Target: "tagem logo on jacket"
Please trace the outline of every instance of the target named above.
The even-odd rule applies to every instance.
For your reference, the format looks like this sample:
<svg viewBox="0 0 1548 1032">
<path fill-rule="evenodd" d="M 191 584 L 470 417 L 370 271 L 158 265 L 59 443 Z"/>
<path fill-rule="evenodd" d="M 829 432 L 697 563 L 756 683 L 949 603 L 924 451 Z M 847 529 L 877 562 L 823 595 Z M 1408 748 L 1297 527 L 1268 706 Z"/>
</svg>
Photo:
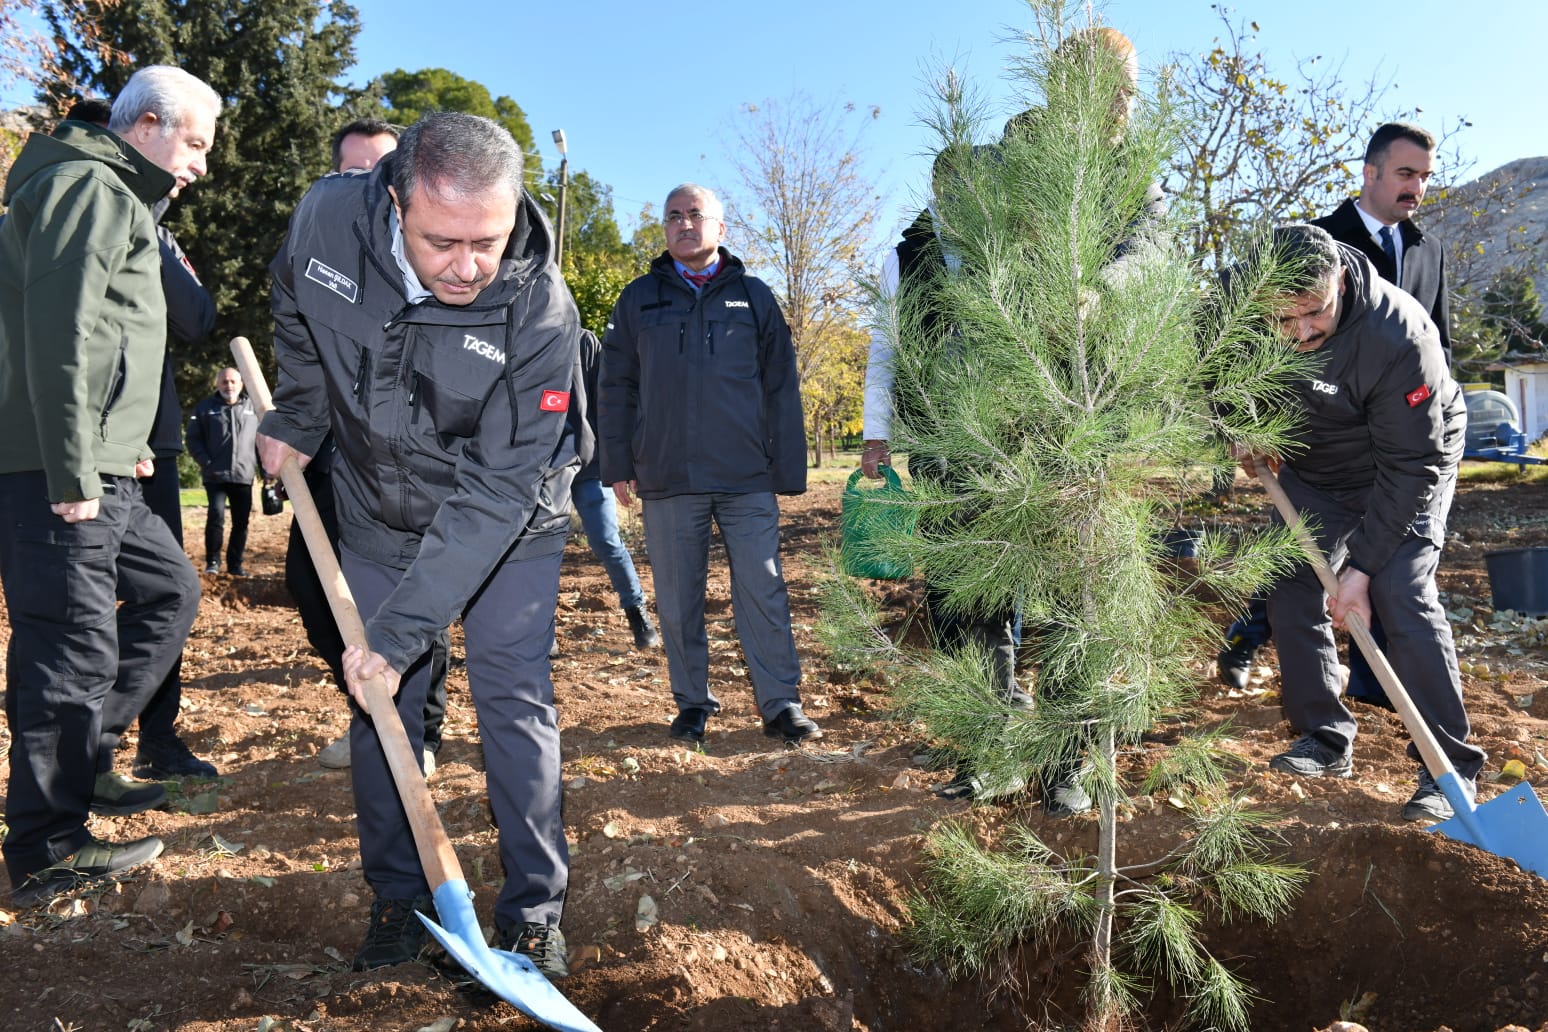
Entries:
<svg viewBox="0 0 1548 1032">
<path fill-rule="evenodd" d="M 1313 391 L 1331 396 L 1337 395 L 1339 391 L 1338 385 L 1314 379 L 1311 382 Z"/>
<path fill-rule="evenodd" d="M 550 412 L 564 412 L 568 410 L 570 396 L 569 392 L 550 390 L 544 390 L 540 402 L 540 410 Z"/>
<path fill-rule="evenodd" d="M 486 342 L 478 339 L 474 335 L 465 335 L 463 348 L 487 359 L 504 365 L 506 358 L 505 353 Z"/>
<path fill-rule="evenodd" d="M 725 307 L 730 308 L 738 308 L 749 309 L 750 305 L 748 301 L 744 300 L 728 300 L 725 301 Z"/>
<path fill-rule="evenodd" d="M 1432 396 L 1427 384 L 1421 384 L 1419 387 L 1405 394 L 1405 399 L 1410 407 L 1417 407 Z"/>
</svg>

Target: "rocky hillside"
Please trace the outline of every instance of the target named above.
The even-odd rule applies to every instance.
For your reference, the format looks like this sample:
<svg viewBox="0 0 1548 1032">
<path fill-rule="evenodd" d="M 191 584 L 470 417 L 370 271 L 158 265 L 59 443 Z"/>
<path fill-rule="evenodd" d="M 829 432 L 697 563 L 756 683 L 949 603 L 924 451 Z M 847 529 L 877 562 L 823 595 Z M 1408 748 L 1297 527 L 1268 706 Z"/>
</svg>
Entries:
<svg viewBox="0 0 1548 1032">
<path fill-rule="evenodd" d="M 1531 271 L 1540 296 L 1548 296 L 1548 155 L 1518 159 L 1436 197 L 1433 210 L 1421 215 L 1418 223 L 1447 242 L 1451 250 L 1454 285 L 1485 285 L 1507 268 L 1525 268 Z"/>
</svg>

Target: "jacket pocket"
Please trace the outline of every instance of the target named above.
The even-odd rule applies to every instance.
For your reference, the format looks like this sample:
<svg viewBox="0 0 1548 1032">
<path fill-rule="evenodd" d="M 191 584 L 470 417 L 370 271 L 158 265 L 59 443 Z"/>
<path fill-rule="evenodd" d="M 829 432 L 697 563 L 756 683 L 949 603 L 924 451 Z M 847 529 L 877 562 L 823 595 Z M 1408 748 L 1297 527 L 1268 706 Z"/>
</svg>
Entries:
<svg viewBox="0 0 1548 1032">
<path fill-rule="evenodd" d="M 122 396 L 127 379 L 126 358 L 128 339 L 121 334 L 117 349 L 114 368 L 105 397 L 100 416 L 99 431 L 104 439 L 108 438 L 107 425 L 114 408 Z"/>
<path fill-rule="evenodd" d="M 407 378 L 413 395 L 410 410 L 418 423 L 417 432 L 424 433 L 426 421 L 443 447 L 449 447 L 453 440 L 473 437 L 477 433 L 482 415 L 489 400 L 505 371 L 504 362 L 476 356 L 467 350 L 427 347 L 422 343 L 417 349 Z"/>
</svg>

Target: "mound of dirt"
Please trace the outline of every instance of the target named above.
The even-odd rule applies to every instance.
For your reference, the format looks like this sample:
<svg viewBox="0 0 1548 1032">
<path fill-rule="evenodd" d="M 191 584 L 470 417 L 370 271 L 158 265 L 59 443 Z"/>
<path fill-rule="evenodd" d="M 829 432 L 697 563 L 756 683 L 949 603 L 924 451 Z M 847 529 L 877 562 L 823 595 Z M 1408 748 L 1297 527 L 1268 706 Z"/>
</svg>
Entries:
<svg viewBox="0 0 1548 1032">
<path fill-rule="evenodd" d="M 910 958 L 901 933 L 925 832 L 947 817 L 976 822 L 988 835 L 1012 817 L 1026 820 L 1060 850 L 1094 850 L 1095 820 L 1050 821 L 1025 797 L 987 808 L 941 801 L 930 792 L 949 775 L 932 769 L 918 729 L 888 720 L 886 685 L 830 670 L 814 634 L 823 545 L 838 526 L 839 484 L 783 501 L 794 626 L 806 667 L 805 706 L 827 735 L 807 750 L 781 750 L 762 735 L 735 635 L 723 552 L 713 557 L 708 611 L 712 684 L 725 705 L 700 752 L 665 738 L 673 711 L 662 652 L 637 653 L 604 573 L 578 537 L 565 553 L 554 672 L 564 736 L 565 817 L 574 865 L 564 924 L 575 970 L 562 991 L 608 1032 L 651 1030 L 849 1032 L 1054 1029 L 1078 1023 L 1080 945 L 1029 950 L 1009 960 L 997 985 L 956 982 Z M 281 582 L 288 517 L 255 518 L 248 579 L 204 578 L 206 597 L 184 659 L 186 740 L 221 769 L 218 782 L 180 785 L 169 810 L 93 821 L 96 834 L 115 840 L 154 832 L 168 842 L 166 854 L 121 883 L 37 910 L 0 909 L 0 1027 L 19 1030 L 364 1032 L 535 1027 L 507 1005 L 434 962 L 356 974 L 347 969 L 366 925 L 371 895 L 360 873 L 347 772 L 324 770 L 314 758 L 348 723 L 341 696 L 311 652 Z M 1548 925 L 1543 882 L 1509 862 L 1402 822 L 1397 813 L 1415 784 L 1402 727 L 1389 712 L 1359 705 L 1355 776 L 1347 781 L 1297 781 L 1269 773 L 1265 761 L 1289 741 L 1270 652 L 1245 692 L 1216 687 L 1212 665 L 1200 665 L 1201 726 L 1231 722 L 1231 747 L 1244 761 L 1233 785 L 1278 814 L 1285 851 L 1312 875 L 1292 914 L 1270 928 L 1252 923 L 1207 929 L 1208 946 L 1257 987 L 1254 1029 L 1305 1032 L 1347 1016 L 1377 1030 L 1491 1032 L 1512 1025 L 1548 1031 Z M 1488 799 L 1508 786 L 1489 780 L 1509 758 L 1523 759 L 1534 781 L 1548 777 L 1548 655 L 1538 623 L 1492 612 L 1482 555 L 1489 549 L 1548 543 L 1548 488 L 1533 483 L 1464 486 L 1441 580 L 1458 632 L 1474 734 L 1491 755 L 1481 793 Z M 486 921 L 501 874 L 487 808 L 478 735 L 461 663 L 454 663 L 445 744 L 430 788 Z M 1165 798 L 1139 798 L 1119 838 L 1124 860 L 1157 855 L 1174 839 L 1179 817 Z M 878 584 L 878 597 L 899 620 L 919 604 L 916 588 Z M 1226 521 L 1261 520 L 1263 496 L 1243 485 Z M 1183 1008 L 1157 997 L 1144 1028 L 1175 1028 Z M 202 510 L 187 510 L 187 541 L 198 542 Z M 626 526 L 648 581 L 636 523 Z"/>
</svg>

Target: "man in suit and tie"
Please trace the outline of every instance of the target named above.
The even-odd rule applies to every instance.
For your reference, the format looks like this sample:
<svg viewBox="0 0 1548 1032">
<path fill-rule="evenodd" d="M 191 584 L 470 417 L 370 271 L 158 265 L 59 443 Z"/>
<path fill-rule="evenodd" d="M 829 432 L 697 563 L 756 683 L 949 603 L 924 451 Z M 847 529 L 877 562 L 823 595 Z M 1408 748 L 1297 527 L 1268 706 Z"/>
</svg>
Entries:
<svg viewBox="0 0 1548 1032">
<path fill-rule="evenodd" d="M 1449 308 L 1445 277 L 1443 244 L 1421 232 L 1411 218 L 1423 200 L 1436 158 L 1436 140 L 1430 132 L 1409 122 L 1390 122 L 1379 127 L 1372 135 L 1364 157 L 1362 190 L 1358 198 L 1347 200 L 1329 215 L 1312 221 L 1340 242 L 1357 248 L 1371 260 L 1380 276 L 1417 299 L 1435 324 L 1448 362 L 1450 357 Z"/>
<path fill-rule="evenodd" d="M 1422 203 L 1436 158 L 1436 140 L 1430 132 L 1411 123 L 1393 121 L 1380 126 L 1370 138 L 1364 158 L 1362 192 L 1311 224 L 1326 230 L 1336 241 L 1356 248 L 1372 262 L 1381 279 L 1399 286 L 1420 303 L 1435 325 L 1445 357 L 1450 363 L 1449 308 L 1442 243 L 1421 232 L 1411 218 Z M 1254 598 L 1245 618 L 1234 621 L 1216 661 L 1221 682 L 1238 689 L 1245 687 L 1257 651 L 1271 636 L 1263 597 Z M 1362 655 L 1352 649 L 1350 657 L 1351 674 L 1348 695 L 1391 708 Z M 1371 629 L 1380 645 L 1386 640 L 1378 624 Z"/>
</svg>

